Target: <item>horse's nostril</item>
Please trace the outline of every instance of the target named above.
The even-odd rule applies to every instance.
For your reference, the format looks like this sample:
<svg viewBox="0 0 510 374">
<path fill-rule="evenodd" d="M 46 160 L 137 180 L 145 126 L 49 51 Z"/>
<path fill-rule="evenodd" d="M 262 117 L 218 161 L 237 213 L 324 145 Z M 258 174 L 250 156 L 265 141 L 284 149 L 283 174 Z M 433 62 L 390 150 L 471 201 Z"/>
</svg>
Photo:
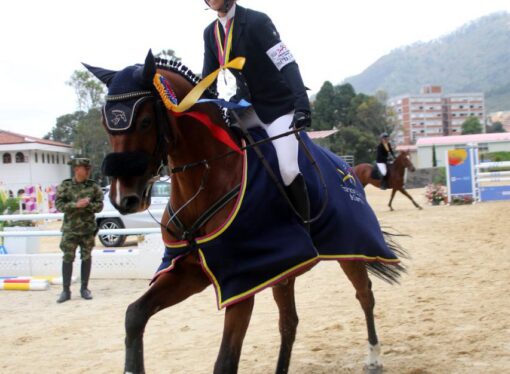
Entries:
<svg viewBox="0 0 510 374">
<path fill-rule="evenodd" d="M 123 210 L 127 212 L 131 212 L 136 211 L 140 203 L 140 200 L 138 196 L 136 196 L 130 195 L 132 196 L 127 196 L 122 199 L 121 202 L 121 206 Z"/>
</svg>

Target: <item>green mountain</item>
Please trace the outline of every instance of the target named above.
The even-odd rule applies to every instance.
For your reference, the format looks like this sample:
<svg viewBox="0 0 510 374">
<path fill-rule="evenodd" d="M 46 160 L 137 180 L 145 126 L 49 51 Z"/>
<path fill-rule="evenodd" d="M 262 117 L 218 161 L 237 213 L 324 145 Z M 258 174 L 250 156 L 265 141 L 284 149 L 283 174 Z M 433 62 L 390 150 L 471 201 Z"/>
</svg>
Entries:
<svg viewBox="0 0 510 374">
<path fill-rule="evenodd" d="M 450 34 L 426 43 L 421 42 L 397 49 L 379 59 L 360 74 L 346 79 L 343 83 L 351 83 L 357 92 L 372 94 L 379 90 L 385 90 L 390 96 L 419 93 L 421 87 L 428 84 L 441 85 L 446 93 L 484 92 L 487 112 L 503 110 L 510 110 L 510 12 L 498 12 L 468 23 Z"/>
</svg>

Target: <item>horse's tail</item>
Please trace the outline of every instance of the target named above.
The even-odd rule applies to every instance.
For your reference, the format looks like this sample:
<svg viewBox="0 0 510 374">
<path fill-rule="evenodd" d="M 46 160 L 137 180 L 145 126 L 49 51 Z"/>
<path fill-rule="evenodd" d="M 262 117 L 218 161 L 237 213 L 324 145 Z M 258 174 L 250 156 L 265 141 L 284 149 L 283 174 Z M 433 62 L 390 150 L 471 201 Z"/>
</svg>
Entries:
<svg viewBox="0 0 510 374">
<path fill-rule="evenodd" d="M 398 284 L 402 274 L 407 272 L 405 265 L 401 262 L 397 264 L 392 263 L 374 262 L 367 262 L 367 270 L 372 274 L 390 284 Z M 407 236 L 405 235 L 392 233 L 383 230 L 383 235 L 386 243 L 391 252 L 401 259 L 409 259 L 410 257 L 408 253 L 395 239 L 395 237 L 402 236 Z"/>
</svg>

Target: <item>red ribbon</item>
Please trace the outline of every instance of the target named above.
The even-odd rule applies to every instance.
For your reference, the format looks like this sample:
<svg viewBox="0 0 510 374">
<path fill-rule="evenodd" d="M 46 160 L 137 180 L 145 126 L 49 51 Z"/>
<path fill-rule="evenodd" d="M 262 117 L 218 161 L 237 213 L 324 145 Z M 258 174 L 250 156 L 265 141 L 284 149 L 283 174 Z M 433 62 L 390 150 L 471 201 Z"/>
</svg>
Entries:
<svg viewBox="0 0 510 374">
<path fill-rule="evenodd" d="M 191 112 L 173 113 L 173 115 L 177 117 L 184 116 L 188 116 L 193 118 L 197 120 L 201 123 L 206 126 L 213 136 L 215 138 L 229 147 L 240 154 L 242 154 L 241 150 L 238 146 L 232 139 L 226 130 L 219 126 L 213 123 L 210 118 L 206 113 L 196 112 Z"/>
</svg>

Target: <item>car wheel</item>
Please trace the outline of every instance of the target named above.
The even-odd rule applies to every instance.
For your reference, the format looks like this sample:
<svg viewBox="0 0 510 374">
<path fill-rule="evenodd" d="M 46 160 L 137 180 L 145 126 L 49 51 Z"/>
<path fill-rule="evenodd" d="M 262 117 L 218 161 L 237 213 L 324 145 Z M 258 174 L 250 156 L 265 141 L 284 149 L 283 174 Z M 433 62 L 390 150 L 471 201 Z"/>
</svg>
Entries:
<svg viewBox="0 0 510 374">
<path fill-rule="evenodd" d="M 105 234 L 107 235 L 98 235 L 100 242 L 106 247 L 115 247 L 122 246 L 126 240 L 127 236 L 125 235 Z M 103 220 L 99 223 L 99 229 L 120 229 L 125 227 L 120 220 L 112 218 L 108 218 Z"/>
</svg>

